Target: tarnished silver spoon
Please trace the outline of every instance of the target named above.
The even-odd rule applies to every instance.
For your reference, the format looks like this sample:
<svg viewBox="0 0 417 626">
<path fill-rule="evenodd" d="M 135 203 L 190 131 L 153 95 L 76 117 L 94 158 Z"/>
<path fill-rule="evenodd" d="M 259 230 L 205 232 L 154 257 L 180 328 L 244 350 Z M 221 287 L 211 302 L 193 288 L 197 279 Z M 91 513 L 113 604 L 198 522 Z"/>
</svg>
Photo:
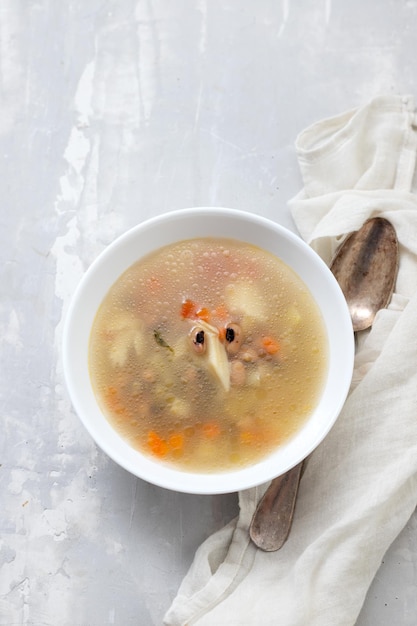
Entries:
<svg viewBox="0 0 417 626">
<path fill-rule="evenodd" d="M 348 236 L 337 250 L 330 267 L 345 296 L 351 316 L 353 328 L 355 332 L 367 329 L 371 326 L 377 312 L 388 305 L 394 289 L 398 266 L 398 242 L 394 228 L 385 218 L 375 217 L 366 221 L 362 227 Z M 303 469 L 304 461 L 272 481 L 256 508 L 249 530 L 252 541 L 264 551 L 276 551 L 282 547 L 290 532 L 299 484 Z"/>
</svg>

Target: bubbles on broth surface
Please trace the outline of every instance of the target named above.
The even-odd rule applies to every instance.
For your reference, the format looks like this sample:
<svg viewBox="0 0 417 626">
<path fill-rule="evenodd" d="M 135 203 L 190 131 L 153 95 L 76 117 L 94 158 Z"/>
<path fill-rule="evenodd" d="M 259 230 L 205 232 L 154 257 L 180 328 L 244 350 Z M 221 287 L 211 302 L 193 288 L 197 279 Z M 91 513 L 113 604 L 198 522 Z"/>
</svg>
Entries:
<svg viewBox="0 0 417 626">
<path fill-rule="evenodd" d="M 327 370 L 327 339 L 320 313 L 308 290 L 296 274 L 278 258 L 253 246 L 232 240 L 202 238 L 177 243 L 159 250 L 138 261 L 119 278 L 110 290 L 99 309 L 92 330 L 90 344 L 90 375 L 100 406 L 111 423 L 135 447 L 159 460 L 192 471 L 225 471 L 255 462 L 270 453 L 300 429 L 318 401 Z M 194 345 L 197 334 L 199 345 Z"/>
</svg>

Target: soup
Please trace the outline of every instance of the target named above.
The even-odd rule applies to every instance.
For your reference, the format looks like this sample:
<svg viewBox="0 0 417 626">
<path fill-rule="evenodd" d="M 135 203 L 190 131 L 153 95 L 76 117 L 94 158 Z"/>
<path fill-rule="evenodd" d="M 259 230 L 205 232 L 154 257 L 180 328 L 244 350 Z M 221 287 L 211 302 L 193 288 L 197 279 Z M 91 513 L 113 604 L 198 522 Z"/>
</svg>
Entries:
<svg viewBox="0 0 417 626">
<path fill-rule="evenodd" d="M 95 319 L 90 338 L 89 367 L 92 384 L 102 411 L 113 426 L 132 446 L 153 457 L 187 471 L 227 471 L 243 467 L 260 460 L 284 443 L 300 429 L 317 404 L 324 385 L 328 362 L 327 337 L 320 311 L 306 286 L 297 275 L 277 257 L 252 245 L 229 239 L 200 238 L 179 242 L 162 248 L 136 262 L 116 281 L 102 302 Z"/>
</svg>

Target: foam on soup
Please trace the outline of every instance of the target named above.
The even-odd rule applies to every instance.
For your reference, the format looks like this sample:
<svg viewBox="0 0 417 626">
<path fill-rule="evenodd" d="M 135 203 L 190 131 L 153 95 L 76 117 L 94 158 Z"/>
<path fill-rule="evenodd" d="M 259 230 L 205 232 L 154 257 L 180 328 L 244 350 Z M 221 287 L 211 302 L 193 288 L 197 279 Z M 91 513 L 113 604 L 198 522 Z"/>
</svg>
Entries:
<svg viewBox="0 0 417 626">
<path fill-rule="evenodd" d="M 227 471 L 251 464 L 266 456 L 296 433 L 317 405 L 326 377 L 328 362 L 327 336 L 320 311 L 307 287 L 294 271 L 274 255 L 252 245 L 228 239 L 200 238 L 176 243 L 160 249 L 135 263 L 114 284 L 100 306 L 91 332 L 89 365 L 92 384 L 103 412 L 114 428 L 136 448 L 149 455 L 188 471 Z"/>
</svg>

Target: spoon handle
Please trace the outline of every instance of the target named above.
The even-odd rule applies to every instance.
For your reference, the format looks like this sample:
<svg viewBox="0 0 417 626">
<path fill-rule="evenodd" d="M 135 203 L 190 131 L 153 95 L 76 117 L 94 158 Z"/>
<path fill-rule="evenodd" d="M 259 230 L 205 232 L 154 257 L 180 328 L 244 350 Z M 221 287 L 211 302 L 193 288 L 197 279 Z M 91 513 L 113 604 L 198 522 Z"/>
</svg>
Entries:
<svg viewBox="0 0 417 626">
<path fill-rule="evenodd" d="M 291 528 L 300 479 L 304 462 L 302 462 L 281 476 L 273 479 L 259 503 L 252 519 L 249 531 L 251 539 L 256 546 L 265 551 L 275 551 L 281 548 L 287 538 Z"/>
</svg>

